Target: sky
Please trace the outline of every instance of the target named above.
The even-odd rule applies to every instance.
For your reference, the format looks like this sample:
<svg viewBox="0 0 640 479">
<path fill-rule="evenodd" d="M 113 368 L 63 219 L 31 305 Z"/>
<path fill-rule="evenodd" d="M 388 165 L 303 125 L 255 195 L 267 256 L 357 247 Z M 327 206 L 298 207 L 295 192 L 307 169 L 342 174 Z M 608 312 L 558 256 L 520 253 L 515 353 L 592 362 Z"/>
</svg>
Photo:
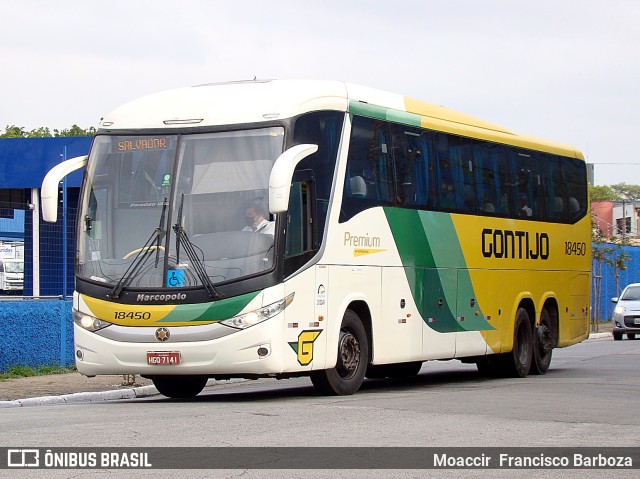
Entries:
<svg viewBox="0 0 640 479">
<path fill-rule="evenodd" d="M 83 128 L 97 127 L 101 117 L 125 102 L 153 92 L 205 83 L 256 78 L 342 80 L 394 92 L 451 108 L 503 126 L 515 132 L 570 144 L 582 151 L 589 163 L 595 164 L 595 185 L 640 184 L 640 158 L 634 144 L 640 133 L 640 0 L 277 0 L 109 0 L 0 0 L 0 132 L 8 125 L 32 128 L 64 129 L 76 124 Z"/>
</svg>

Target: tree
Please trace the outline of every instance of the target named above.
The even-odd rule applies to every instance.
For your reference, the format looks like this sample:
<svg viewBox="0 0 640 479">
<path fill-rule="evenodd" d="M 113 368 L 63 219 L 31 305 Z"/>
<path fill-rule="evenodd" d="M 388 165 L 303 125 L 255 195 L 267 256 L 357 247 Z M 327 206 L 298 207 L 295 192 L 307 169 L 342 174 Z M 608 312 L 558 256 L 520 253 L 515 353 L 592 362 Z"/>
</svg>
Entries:
<svg viewBox="0 0 640 479">
<path fill-rule="evenodd" d="M 623 198 L 619 193 L 610 186 L 605 185 L 599 186 L 593 186 L 589 185 L 589 197 L 592 202 L 597 201 L 611 201 L 622 200 Z"/>
<path fill-rule="evenodd" d="M 7 125 L 4 133 L 0 137 L 3 138 L 23 138 L 27 137 L 27 133 L 24 127 L 20 127 L 13 125 Z"/>
<path fill-rule="evenodd" d="M 82 129 L 78 125 L 74 124 L 68 129 L 61 130 L 54 129 L 54 137 L 68 137 L 89 136 L 93 136 L 96 134 L 96 130 L 94 127 L 90 127 L 86 130 Z"/>
<path fill-rule="evenodd" d="M 622 198 L 621 199 L 632 201 L 640 201 L 640 185 L 630 185 L 623 182 L 615 185 L 611 185 L 611 189 Z"/>
<path fill-rule="evenodd" d="M 0 133 L 0 138 L 40 138 L 63 137 L 94 136 L 96 133 L 96 127 L 91 127 L 84 129 L 74 124 L 69 128 L 61 130 L 53 129 L 53 135 L 48 127 L 41 127 L 28 131 L 24 127 L 20 127 L 13 125 L 6 125 L 4 133 Z"/>
<path fill-rule="evenodd" d="M 52 137 L 52 135 L 48 127 L 41 127 L 36 129 L 35 129 L 27 133 L 26 137 L 29 138 L 39 138 Z"/>
</svg>

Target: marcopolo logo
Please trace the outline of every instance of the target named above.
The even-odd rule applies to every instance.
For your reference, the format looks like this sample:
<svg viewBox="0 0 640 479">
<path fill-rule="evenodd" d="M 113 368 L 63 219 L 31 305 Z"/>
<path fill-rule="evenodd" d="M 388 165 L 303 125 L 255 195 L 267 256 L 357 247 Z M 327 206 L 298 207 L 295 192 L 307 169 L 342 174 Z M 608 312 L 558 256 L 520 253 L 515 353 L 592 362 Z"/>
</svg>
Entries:
<svg viewBox="0 0 640 479">
<path fill-rule="evenodd" d="M 172 294 L 138 294 L 136 300 L 139 302 L 164 301 L 184 301 L 187 297 L 186 293 L 174 293 Z"/>
</svg>

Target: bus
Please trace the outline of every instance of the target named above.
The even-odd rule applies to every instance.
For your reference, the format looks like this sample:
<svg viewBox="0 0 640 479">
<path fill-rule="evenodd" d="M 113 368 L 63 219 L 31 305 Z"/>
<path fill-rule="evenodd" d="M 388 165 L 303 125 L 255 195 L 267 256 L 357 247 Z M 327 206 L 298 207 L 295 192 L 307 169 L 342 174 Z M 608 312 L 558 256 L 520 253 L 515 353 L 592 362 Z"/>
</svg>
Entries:
<svg viewBox="0 0 640 479">
<path fill-rule="evenodd" d="M 24 259 L 4 258 L 0 258 L 0 293 L 5 294 L 17 293 L 21 294 L 23 290 L 24 276 Z"/>
<path fill-rule="evenodd" d="M 585 160 L 575 148 L 519 134 L 480 119 L 400 95 L 339 81 L 258 80 L 201 85 L 153 94 L 125 104 L 102 119 L 88 156 L 69 159 L 50 170 L 42 184 L 42 215 L 46 221 L 56 221 L 60 178 L 86 165 L 77 218 L 75 289 L 73 297 L 74 351 L 78 371 L 84 375 L 137 374 L 151 379 L 161 394 L 173 398 L 196 397 L 210 379 L 309 377 L 319 394 L 353 395 L 366 379 L 416 376 L 424 361 L 453 359 L 476 364 L 481 375 L 522 377 L 547 372 L 555 348 L 576 344 L 589 336 L 590 226 Z"/>
</svg>

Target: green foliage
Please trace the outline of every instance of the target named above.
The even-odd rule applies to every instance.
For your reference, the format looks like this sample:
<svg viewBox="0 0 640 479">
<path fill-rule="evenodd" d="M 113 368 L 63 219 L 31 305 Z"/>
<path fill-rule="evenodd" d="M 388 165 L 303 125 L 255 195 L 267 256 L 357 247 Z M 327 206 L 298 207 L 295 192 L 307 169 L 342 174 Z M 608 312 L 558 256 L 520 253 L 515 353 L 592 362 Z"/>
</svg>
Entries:
<svg viewBox="0 0 640 479">
<path fill-rule="evenodd" d="M 614 184 L 616 185 L 611 185 L 611 189 L 620 196 L 619 200 L 640 201 L 640 185 L 632 185 L 624 183 Z"/>
<path fill-rule="evenodd" d="M 16 365 L 8 367 L 7 372 L 0 374 L 0 380 L 12 379 L 16 378 L 37 376 L 68 373 L 73 371 L 73 368 L 67 368 L 55 365 L 47 366 L 40 366 L 35 368 L 27 366 Z"/>
<path fill-rule="evenodd" d="M 0 138 L 24 138 L 29 134 L 25 131 L 24 127 L 18 127 L 14 125 L 6 126 L 4 133 L 0 135 Z"/>
<path fill-rule="evenodd" d="M 614 201 L 624 199 L 610 186 L 605 185 L 599 186 L 593 186 L 589 185 L 589 197 L 592 202 L 596 201 Z"/>
<path fill-rule="evenodd" d="M 28 131 L 23 127 L 19 127 L 15 125 L 7 125 L 4 132 L 0 134 L 0 138 L 39 138 L 68 137 L 91 136 L 96 134 L 96 127 L 91 127 L 84 129 L 75 124 L 70 127 L 62 130 L 54 129 L 53 134 L 48 127 L 40 127 L 34 130 Z"/>
</svg>

